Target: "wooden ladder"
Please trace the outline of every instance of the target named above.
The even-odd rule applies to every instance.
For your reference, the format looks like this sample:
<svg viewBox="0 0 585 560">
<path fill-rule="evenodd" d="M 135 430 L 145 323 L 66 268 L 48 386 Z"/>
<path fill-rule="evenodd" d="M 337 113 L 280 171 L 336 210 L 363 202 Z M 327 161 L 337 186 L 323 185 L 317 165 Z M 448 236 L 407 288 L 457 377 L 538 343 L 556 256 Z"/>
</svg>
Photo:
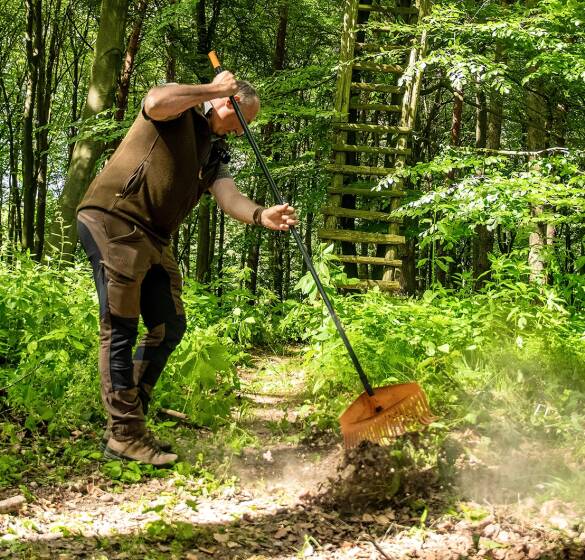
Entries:
<svg viewBox="0 0 585 560">
<path fill-rule="evenodd" d="M 338 256 L 350 278 L 358 278 L 360 282 L 339 287 L 347 289 L 366 289 L 374 285 L 389 292 L 400 289 L 399 273 L 401 265 L 397 249 L 406 240 L 400 233 L 400 221 L 390 213 L 400 206 L 404 194 L 402 182 L 396 179 L 390 187 L 377 188 L 380 179 L 405 166 L 410 135 L 414 124 L 422 74 L 417 64 L 426 49 L 426 31 L 417 29 L 418 18 L 428 12 L 428 0 L 345 0 L 339 69 L 336 87 L 333 162 L 324 167 L 333 174 L 328 193 L 328 202 L 321 210 L 325 219 L 325 227 L 317 233 L 324 242 L 336 242 Z"/>
</svg>

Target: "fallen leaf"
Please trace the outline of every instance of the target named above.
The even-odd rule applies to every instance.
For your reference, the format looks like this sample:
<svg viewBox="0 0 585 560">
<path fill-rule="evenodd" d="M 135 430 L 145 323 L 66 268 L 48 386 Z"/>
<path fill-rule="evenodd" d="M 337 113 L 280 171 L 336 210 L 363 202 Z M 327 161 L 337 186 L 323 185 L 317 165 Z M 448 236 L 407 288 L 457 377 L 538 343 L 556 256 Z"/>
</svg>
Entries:
<svg viewBox="0 0 585 560">
<path fill-rule="evenodd" d="M 283 528 L 279 528 L 274 535 L 274 538 L 278 539 L 282 539 L 283 538 L 290 532 L 290 528 L 288 527 L 281 527 Z"/>
<path fill-rule="evenodd" d="M 224 544 L 228 542 L 229 540 L 229 535 L 224 533 L 214 533 L 213 536 L 214 540 L 219 543 Z"/>
</svg>

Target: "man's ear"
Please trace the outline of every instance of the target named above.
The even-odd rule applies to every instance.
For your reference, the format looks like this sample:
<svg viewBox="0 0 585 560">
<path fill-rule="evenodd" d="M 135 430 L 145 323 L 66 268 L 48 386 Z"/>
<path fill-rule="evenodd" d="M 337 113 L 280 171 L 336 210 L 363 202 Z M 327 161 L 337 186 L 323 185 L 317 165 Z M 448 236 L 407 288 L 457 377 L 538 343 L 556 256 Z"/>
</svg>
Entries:
<svg viewBox="0 0 585 560">
<path fill-rule="evenodd" d="M 233 105 L 230 98 L 227 98 L 226 104 L 229 109 L 233 108 Z M 239 103 L 240 101 L 240 97 L 237 95 L 234 96 L 235 101 Z"/>
</svg>

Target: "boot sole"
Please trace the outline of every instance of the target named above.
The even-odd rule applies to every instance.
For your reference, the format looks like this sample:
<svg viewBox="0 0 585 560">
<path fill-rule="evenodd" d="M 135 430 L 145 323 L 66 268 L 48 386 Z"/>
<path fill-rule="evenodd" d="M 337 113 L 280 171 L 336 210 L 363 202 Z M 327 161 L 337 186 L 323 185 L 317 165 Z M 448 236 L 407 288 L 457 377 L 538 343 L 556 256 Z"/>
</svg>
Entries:
<svg viewBox="0 0 585 560">
<path fill-rule="evenodd" d="M 106 446 L 104 446 L 104 457 L 108 459 L 114 460 L 118 460 L 135 461 L 144 464 L 150 464 L 158 468 L 168 467 L 175 464 L 176 460 L 171 461 L 166 463 L 156 464 L 151 463 L 139 460 L 122 454 L 117 452 Z"/>
</svg>

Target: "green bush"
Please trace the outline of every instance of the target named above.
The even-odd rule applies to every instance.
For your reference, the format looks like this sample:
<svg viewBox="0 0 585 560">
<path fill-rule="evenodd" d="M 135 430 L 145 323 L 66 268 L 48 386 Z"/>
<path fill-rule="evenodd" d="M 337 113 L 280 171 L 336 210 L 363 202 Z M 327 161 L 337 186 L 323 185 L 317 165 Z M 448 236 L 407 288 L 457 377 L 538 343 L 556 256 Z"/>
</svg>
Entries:
<svg viewBox="0 0 585 560">
<path fill-rule="evenodd" d="M 456 292 L 439 288 L 425 292 L 420 299 L 389 296 L 374 290 L 362 295 L 335 298 L 336 309 L 361 362 L 373 385 L 380 386 L 411 381 L 418 381 L 429 395 L 434 411 L 453 423 L 493 424 L 504 418 L 530 429 L 543 429 L 548 433 L 577 439 L 585 426 L 585 416 L 579 406 L 585 396 L 585 349 L 583 342 L 585 315 L 569 307 L 552 287 L 526 282 L 521 263 L 495 262 L 493 278 L 480 293 Z M 311 347 L 306 356 L 312 390 L 315 395 L 345 395 L 345 405 L 364 390 L 331 320 L 327 319 L 311 334 Z"/>
</svg>

